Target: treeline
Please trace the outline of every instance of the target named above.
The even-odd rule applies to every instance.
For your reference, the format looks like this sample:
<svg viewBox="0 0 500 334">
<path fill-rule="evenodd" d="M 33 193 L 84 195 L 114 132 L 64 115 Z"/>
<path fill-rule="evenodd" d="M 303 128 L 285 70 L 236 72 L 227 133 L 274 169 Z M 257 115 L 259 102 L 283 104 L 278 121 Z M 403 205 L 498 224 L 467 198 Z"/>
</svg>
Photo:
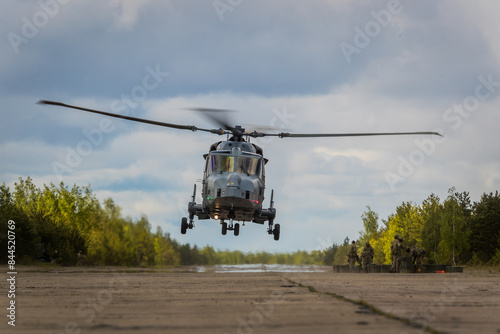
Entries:
<svg viewBox="0 0 500 334">
<path fill-rule="evenodd" d="M 150 266 L 234 264 L 347 264 L 348 238 L 341 245 L 335 244 L 323 251 L 283 253 L 246 253 L 238 251 L 216 250 L 209 246 L 201 248 L 177 242 L 158 226 L 154 232 L 146 216 L 136 220 L 122 216 L 120 207 L 109 198 L 100 203 L 89 187 L 74 186 L 70 188 L 62 183 L 57 186 L 52 184 L 37 188 L 29 177 L 25 180 L 20 178 L 12 190 L 4 184 L 0 186 L 0 248 L 6 249 L 8 220 L 16 222 L 16 263 L 31 264 L 40 260 L 50 261 L 51 257 L 61 264 L 74 265 L 78 263 L 78 252 L 82 255 L 80 262 L 86 265 Z M 442 202 L 434 193 L 427 197 L 420 205 L 410 202 L 403 202 L 380 226 L 378 214 L 369 208 L 360 216 L 364 226 L 357 241 L 359 254 L 368 240 L 375 250 L 374 264 L 391 264 L 390 246 L 395 234 L 403 236 L 405 247 L 417 246 L 427 251 L 425 263 L 485 265 L 500 265 L 500 196 L 498 192 L 482 195 L 480 201 L 472 203 L 468 192 L 457 193 L 453 187 Z M 8 263 L 8 253 L 0 251 L 0 263 Z"/>
<path fill-rule="evenodd" d="M 74 186 L 70 188 L 62 183 L 57 186 L 52 184 L 37 188 L 29 177 L 25 180 L 20 178 L 12 190 L 4 184 L 0 188 L 0 242 L 1 248 L 6 249 L 7 233 L 7 225 L 9 220 L 15 221 L 16 244 L 16 263 L 30 264 L 40 261 L 55 261 L 60 264 L 77 265 L 80 253 L 80 263 L 85 265 L 152 266 L 234 264 L 322 264 L 324 252 L 316 251 L 311 252 L 299 251 L 292 253 L 245 253 L 238 251 L 220 251 L 208 246 L 201 248 L 179 243 L 173 239 L 159 227 L 153 232 L 146 216 L 135 221 L 130 218 L 123 218 L 120 207 L 110 198 L 100 203 L 89 187 Z M 0 252 L 0 263 L 7 263 L 7 252 Z"/>
<path fill-rule="evenodd" d="M 360 254 L 367 240 L 375 250 L 374 264 L 388 264 L 392 263 L 390 247 L 396 233 L 403 237 L 405 248 L 414 246 L 424 249 L 427 253 L 425 263 L 432 264 L 500 265 L 500 196 L 498 192 L 488 194 L 484 193 L 479 202 L 472 203 L 468 192 L 459 193 L 453 188 L 449 190 L 447 198 L 441 201 L 438 196 L 431 194 L 419 205 L 409 202 L 404 202 L 396 208 L 396 212 L 392 214 L 379 227 L 379 215 L 368 206 L 366 210 L 361 216 L 364 226 L 357 241 L 357 249 Z M 326 253 L 329 259 L 335 264 L 346 264 L 349 241 L 347 237 L 342 245 L 333 245 Z"/>
</svg>

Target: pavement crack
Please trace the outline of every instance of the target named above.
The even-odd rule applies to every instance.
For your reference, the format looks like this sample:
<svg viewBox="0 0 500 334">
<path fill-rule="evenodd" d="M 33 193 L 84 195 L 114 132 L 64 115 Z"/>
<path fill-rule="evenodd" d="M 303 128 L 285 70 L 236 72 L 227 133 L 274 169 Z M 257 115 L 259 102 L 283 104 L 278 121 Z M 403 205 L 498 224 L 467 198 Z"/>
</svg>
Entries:
<svg viewBox="0 0 500 334">
<path fill-rule="evenodd" d="M 355 300 L 330 292 L 318 291 L 314 286 L 301 284 L 303 283 L 296 282 L 288 278 L 285 278 L 292 284 L 294 284 L 302 288 L 307 288 L 311 293 L 315 293 L 332 297 L 336 299 L 357 305 L 361 307 L 363 311 L 358 313 L 371 313 L 383 316 L 384 317 L 398 321 L 406 325 L 420 330 L 423 332 L 434 334 L 446 334 L 446 332 L 439 331 L 427 326 L 423 327 L 413 322 L 409 319 L 397 316 L 393 314 L 385 312 L 373 305 L 361 299 L 359 300 Z"/>
</svg>

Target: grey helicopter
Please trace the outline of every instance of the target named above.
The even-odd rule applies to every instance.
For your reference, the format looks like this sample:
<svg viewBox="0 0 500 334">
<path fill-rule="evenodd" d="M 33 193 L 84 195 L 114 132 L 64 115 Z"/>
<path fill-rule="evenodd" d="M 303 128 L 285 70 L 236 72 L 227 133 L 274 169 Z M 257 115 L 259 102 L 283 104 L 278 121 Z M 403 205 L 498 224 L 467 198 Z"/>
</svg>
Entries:
<svg viewBox="0 0 500 334">
<path fill-rule="evenodd" d="M 264 208 L 265 174 L 265 165 L 269 162 L 264 156 L 262 148 L 250 142 L 250 138 L 269 137 L 290 138 L 335 137 L 378 136 L 411 135 L 442 135 L 437 132 L 426 131 L 410 132 L 359 133 L 292 133 L 284 132 L 272 133 L 254 130 L 249 132 L 239 125 L 233 126 L 219 117 L 213 116 L 207 116 L 219 125 L 219 129 L 208 129 L 197 127 L 193 125 L 182 125 L 155 121 L 101 111 L 62 103 L 54 101 L 40 100 L 39 104 L 75 109 L 121 119 L 175 129 L 207 132 L 221 136 L 226 135 L 226 140 L 216 142 L 211 145 L 208 153 L 204 154 L 205 164 L 202 181 L 202 203 L 196 203 L 196 182 L 191 200 L 188 204 L 188 217 L 181 217 L 181 233 L 185 235 L 188 229 L 194 229 L 194 216 L 201 220 L 219 220 L 222 228 L 222 234 L 226 235 L 228 230 L 238 237 L 240 230 L 240 223 L 250 222 L 263 225 L 268 222 L 267 234 L 273 235 L 275 241 L 280 239 L 280 224 L 274 222 L 276 215 L 276 210 L 274 206 L 274 190 L 271 190 L 269 208 Z M 228 110 L 204 108 L 193 108 L 189 109 L 209 114 Z"/>
</svg>

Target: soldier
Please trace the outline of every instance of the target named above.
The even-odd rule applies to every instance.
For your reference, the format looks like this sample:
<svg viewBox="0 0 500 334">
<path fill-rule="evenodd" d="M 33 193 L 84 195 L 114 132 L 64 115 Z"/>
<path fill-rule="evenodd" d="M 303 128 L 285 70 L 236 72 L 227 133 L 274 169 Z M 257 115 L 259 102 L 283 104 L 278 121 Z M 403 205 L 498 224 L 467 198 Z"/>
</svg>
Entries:
<svg viewBox="0 0 500 334">
<path fill-rule="evenodd" d="M 138 248 L 138 263 L 139 267 L 142 267 L 143 255 L 141 248 Z"/>
<path fill-rule="evenodd" d="M 51 263 L 56 264 L 58 264 L 60 256 L 57 250 L 55 250 L 54 254 L 51 260 Z"/>
<path fill-rule="evenodd" d="M 422 248 L 418 254 L 417 259 L 417 265 L 422 265 L 423 260 L 426 254 L 426 251 L 423 249 Z"/>
<path fill-rule="evenodd" d="M 399 273 L 400 271 L 401 259 L 403 249 L 402 245 L 403 239 L 397 233 L 391 245 L 392 264 L 391 271 L 391 272 L 395 273 Z"/>
<path fill-rule="evenodd" d="M 362 263 L 362 268 L 364 272 L 369 272 L 373 260 L 374 254 L 374 250 L 373 248 L 368 241 L 367 241 L 361 255 Z"/>
<path fill-rule="evenodd" d="M 349 248 L 348 255 L 348 260 L 350 271 L 352 272 L 356 262 L 357 260 L 359 263 L 359 258 L 357 254 L 356 244 L 353 240 Z"/>
<path fill-rule="evenodd" d="M 412 263 L 417 265 L 421 265 L 424 257 L 426 253 L 426 251 L 417 247 L 412 247 L 410 251 L 410 254 L 412 258 Z"/>
<path fill-rule="evenodd" d="M 83 262 L 84 256 L 80 250 L 77 255 L 77 266 L 82 266 L 83 264 Z"/>
</svg>

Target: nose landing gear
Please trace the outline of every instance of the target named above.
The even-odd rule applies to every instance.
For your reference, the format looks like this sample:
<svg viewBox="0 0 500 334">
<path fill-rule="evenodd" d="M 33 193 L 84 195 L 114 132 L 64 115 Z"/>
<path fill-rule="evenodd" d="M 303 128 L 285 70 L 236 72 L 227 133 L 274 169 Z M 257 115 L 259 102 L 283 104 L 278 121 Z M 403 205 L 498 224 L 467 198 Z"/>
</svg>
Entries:
<svg viewBox="0 0 500 334">
<path fill-rule="evenodd" d="M 227 230 L 231 230 L 234 231 L 234 235 L 237 236 L 239 235 L 240 225 L 239 223 L 234 223 L 233 225 L 233 220 L 231 217 L 229 224 L 221 220 L 222 230 L 222 235 L 226 235 L 227 234 Z"/>
</svg>

